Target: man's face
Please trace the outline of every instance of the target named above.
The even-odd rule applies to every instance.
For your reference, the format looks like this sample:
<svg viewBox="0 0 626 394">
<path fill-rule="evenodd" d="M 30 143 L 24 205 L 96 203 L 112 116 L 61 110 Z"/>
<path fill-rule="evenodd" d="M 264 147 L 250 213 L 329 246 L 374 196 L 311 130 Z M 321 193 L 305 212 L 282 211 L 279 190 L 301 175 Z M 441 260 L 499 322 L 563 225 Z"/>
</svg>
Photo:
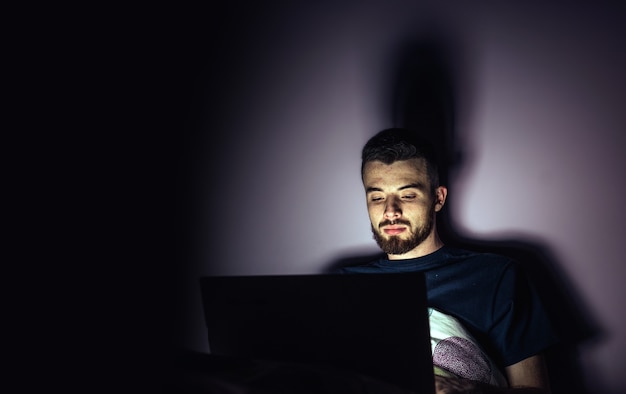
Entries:
<svg viewBox="0 0 626 394">
<path fill-rule="evenodd" d="M 433 194 L 426 169 L 426 162 L 422 159 L 410 159 L 396 162 L 388 165 L 376 160 L 365 164 L 363 175 L 363 180 L 366 193 L 367 205 L 374 237 L 381 249 L 389 255 L 412 257 L 409 252 L 414 252 L 419 246 L 432 241 L 435 235 L 434 223 L 435 213 L 441 209 L 445 200 L 446 189 L 440 186 Z"/>
</svg>

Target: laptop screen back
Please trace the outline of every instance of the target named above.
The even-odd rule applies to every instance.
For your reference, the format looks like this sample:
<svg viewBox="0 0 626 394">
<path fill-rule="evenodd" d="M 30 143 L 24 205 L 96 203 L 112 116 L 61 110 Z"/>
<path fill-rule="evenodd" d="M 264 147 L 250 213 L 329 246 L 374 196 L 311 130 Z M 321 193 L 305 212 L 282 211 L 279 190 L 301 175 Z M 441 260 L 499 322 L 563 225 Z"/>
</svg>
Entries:
<svg viewBox="0 0 626 394">
<path fill-rule="evenodd" d="M 211 353 L 260 360 L 270 360 L 328 366 L 364 374 L 408 389 L 433 391 L 433 373 L 424 278 L 422 273 L 408 274 L 243 276 L 202 277 L 200 281 Z"/>
</svg>

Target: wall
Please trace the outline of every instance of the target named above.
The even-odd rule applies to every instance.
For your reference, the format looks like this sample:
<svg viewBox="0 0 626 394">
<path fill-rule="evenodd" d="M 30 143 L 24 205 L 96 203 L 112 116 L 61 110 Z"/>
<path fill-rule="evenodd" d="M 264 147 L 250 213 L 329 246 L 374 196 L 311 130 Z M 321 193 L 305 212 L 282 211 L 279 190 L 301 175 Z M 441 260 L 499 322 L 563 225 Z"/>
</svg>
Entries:
<svg viewBox="0 0 626 394">
<path fill-rule="evenodd" d="M 602 329 L 602 335 L 582 350 L 587 375 L 606 392 L 626 391 L 626 382 L 620 375 L 625 366 L 626 332 L 620 300 L 626 299 L 624 266 L 619 255 L 626 232 L 626 212 L 620 204 L 626 181 L 621 173 L 626 169 L 623 103 L 626 99 L 626 64 L 624 10 L 613 6 L 597 6 L 475 2 L 471 5 L 459 2 L 419 3 L 398 0 L 336 5 L 235 5 L 217 9 L 195 33 L 193 49 L 204 62 L 194 82 L 198 99 L 190 113 L 193 126 L 188 143 L 190 200 L 189 265 L 186 284 L 183 347 L 208 351 L 196 279 L 207 274 L 260 274 L 315 273 L 339 258 L 377 251 L 371 237 L 359 176 L 359 149 L 374 132 L 392 125 L 390 90 L 397 46 L 405 40 L 435 37 L 452 54 L 455 83 L 455 133 L 464 158 L 462 167 L 452 175 L 448 208 L 456 229 L 466 237 L 484 240 L 517 239 L 541 243 L 552 253 L 565 282 L 569 283 Z"/>
</svg>

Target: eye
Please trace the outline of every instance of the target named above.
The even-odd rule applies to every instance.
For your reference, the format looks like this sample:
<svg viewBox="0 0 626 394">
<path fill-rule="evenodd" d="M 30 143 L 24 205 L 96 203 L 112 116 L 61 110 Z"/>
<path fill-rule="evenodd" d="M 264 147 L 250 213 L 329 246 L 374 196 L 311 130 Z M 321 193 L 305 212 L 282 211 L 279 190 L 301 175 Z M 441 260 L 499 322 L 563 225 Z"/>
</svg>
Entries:
<svg viewBox="0 0 626 394">
<path fill-rule="evenodd" d="M 370 196 L 370 201 L 373 202 L 382 202 L 384 199 L 384 197 L 380 196 L 372 196 L 371 198 Z"/>
<path fill-rule="evenodd" d="M 407 200 L 412 200 L 416 198 L 417 196 L 414 194 L 409 194 L 402 196 L 402 199 Z"/>
</svg>

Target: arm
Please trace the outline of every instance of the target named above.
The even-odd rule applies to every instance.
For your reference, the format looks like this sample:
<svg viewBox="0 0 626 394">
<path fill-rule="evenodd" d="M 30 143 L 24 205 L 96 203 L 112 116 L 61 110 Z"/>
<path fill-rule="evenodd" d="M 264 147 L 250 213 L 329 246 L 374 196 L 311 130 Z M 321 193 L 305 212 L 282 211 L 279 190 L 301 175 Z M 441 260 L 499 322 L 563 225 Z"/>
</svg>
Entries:
<svg viewBox="0 0 626 394">
<path fill-rule="evenodd" d="M 534 355 L 519 362 L 505 368 L 505 370 L 510 387 L 530 387 L 543 389 L 545 393 L 550 393 L 550 389 L 548 375 L 543 356 L 539 355 Z"/>
<path fill-rule="evenodd" d="M 480 394 L 550 394 L 548 375 L 542 355 L 535 355 L 521 361 L 505 368 L 506 375 L 509 381 L 510 388 L 500 388 L 467 379 L 439 376 L 435 376 L 435 382 L 436 394 L 461 394 L 465 393 Z"/>
</svg>

